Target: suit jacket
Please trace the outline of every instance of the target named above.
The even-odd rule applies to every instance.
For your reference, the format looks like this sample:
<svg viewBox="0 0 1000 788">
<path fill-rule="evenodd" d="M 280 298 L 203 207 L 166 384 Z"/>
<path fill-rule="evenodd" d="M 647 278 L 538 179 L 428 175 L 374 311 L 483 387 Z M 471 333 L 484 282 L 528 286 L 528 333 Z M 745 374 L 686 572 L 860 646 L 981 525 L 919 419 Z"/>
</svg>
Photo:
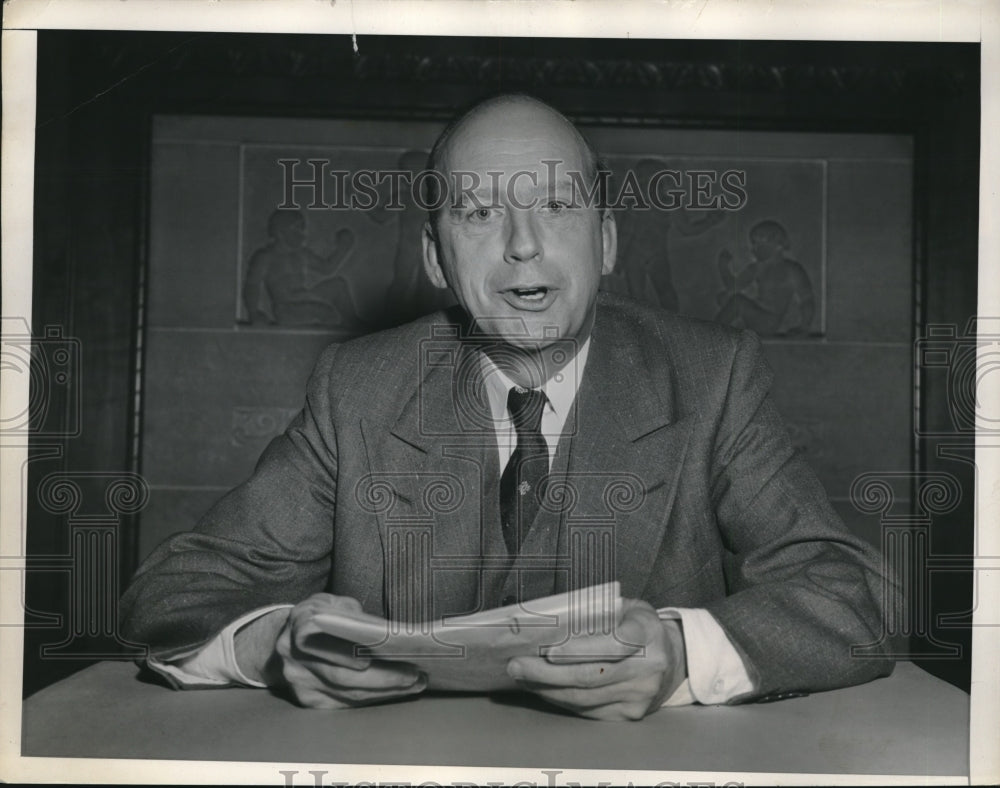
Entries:
<svg viewBox="0 0 1000 788">
<path fill-rule="evenodd" d="M 712 613 L 740 652 L 756 689 L 746 699 L 856 684 L 890 672 L 892 665 L 877 644 L 864 658 L 851 656 L 851 647 L 881 643 L 883 596 L 888 590 L 877 553 L 843 526 L 812 471 L 795 452 L 768 394 L 771 376 L 754 335 L 653 310 L 623 298 L 601 294 L 586 369 L 554 461 L 549 503 L 543 507 L 513 567 L 506 556 L 497 521 L 498 456 L 473 338 L 453 311 L 328 348 L 315 366 L 302 413 L 265 449 L 251 478 L 219 501 L 193 531 L 172 536 L 144 561 L 122 601 L 123 632 L 162 659 L 191 652 L 244 612 L 278 602 L 295 603 L 320 590 L 356 597 L 368 612 L 404 619 L 458 613 L 616 578 L 624 596 L 644 599 L 654 606 L 704 607 Z"/>
</svg>

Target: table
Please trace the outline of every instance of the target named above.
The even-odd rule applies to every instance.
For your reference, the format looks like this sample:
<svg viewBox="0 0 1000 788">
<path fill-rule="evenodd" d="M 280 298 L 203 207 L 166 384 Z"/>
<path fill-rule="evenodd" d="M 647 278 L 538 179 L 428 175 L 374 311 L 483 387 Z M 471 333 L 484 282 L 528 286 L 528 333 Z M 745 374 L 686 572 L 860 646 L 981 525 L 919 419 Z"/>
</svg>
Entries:
<svg viewBox="0 0 1000 788">
<path fill-rule="evenodd" d="M 937 775 L 967 775 L 969 696 L 909 663 L 900 663 L 892 676 L 859 686 L 771 703 L 726 707 L 691 706 L 661 711 L 637 723 L 600 723 L 564 714 L 527 695 L 429 694 L 409 701 L 359 709 L 329 711 L 302 709 L 263 690 L 241 689 L 176 691 L 137 679 L 138 669 L 130 663 L 102 662 L 41 691 L 23 702 L 22 754 L 26 756 L 255 761 L 314 763 L 426 764 L 460 766 L 552 766 L 556 768 Z"/>
</svg>

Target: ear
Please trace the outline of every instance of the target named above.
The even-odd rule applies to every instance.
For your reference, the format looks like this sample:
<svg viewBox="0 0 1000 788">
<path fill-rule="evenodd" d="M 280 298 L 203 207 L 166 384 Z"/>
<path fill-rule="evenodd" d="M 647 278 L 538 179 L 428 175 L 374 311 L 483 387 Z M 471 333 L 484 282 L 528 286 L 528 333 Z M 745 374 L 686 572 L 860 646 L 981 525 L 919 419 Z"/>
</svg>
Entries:
<svg viewBox="0 0 1000 788">
<path fill-rule="evenodd" d="M 439 253 L 437 241 L 434 231 L 429 221 L 423 225 L 422 240 L 423 262 L 425 271 L 432 284 L 436 287 L 442 289 L 448 288 L 448 284 L 439 259 Z"/>
<path fill-rule="evenodd" d="M 605 208 L 601 218 L 602 246 L 602 275 L 607 275 L 612 273 L 616 264 L 617 248 L 617 228 L 615 219 L 613 213 L 610 208 Z"/>
</svg>

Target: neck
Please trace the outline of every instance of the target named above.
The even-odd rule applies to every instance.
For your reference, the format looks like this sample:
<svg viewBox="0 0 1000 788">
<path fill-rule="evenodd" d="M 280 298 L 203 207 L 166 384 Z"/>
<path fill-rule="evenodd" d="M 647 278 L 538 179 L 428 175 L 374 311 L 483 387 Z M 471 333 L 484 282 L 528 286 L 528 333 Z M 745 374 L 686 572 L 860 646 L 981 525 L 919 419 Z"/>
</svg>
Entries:
<svg viewBox="0 0 1000 788">
<path fill-rule="evenodd" d="M 482 348 L 492 362 L 516 384 L 528 388 L 539 388 L 573 361 L 590 336 L 595 322 L 595 310 L 592 309 L 588 319 L 577 337 L 555 340 L 542 348 L 532 347 L 526 348 L 499 342 Z"/>
<path fill-rule="evenodd" d="M 539 388 L 573 361 L 586 340 L 565 339 L 556 341 L 540 350 L 519 348 L 509 345 L 500 345 L 489 348 L 485 351 L 493 363 L 515 383 L 527 388 Z"/>
</svg>

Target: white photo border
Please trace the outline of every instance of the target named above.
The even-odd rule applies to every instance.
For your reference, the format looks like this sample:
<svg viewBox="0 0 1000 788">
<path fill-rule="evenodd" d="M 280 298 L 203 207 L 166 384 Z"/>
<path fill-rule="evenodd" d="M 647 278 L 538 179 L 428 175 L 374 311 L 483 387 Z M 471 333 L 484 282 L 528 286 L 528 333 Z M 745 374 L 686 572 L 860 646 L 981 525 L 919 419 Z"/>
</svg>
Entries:
<svg viewBox="0 0 1000 788">
<path fill-rule="evenodd" d="M 927 0 L 842 0 L 836 4 L 802 0 L 680 0 L 655 4 L 617 0 L 483 0 L 369 0 L 362 2 L 227 0 L 7 0 L 3 8 L 2 225 L 2 314 L 31 320 L 34 136 L 37 29 L 164 30 L 402 35 L 523 36 L 613 38 L 756 39 L 981 42 L 982 77 L 978 315 L 1000 315 L 1000 201 L 995 190 L 1000 174 L 996 129 L 1000 127 L 1000 4 L 989 0 L 963 0 L 946 4 Z M 322 769 L 324 765 L 22 758 L 20 748 L 23 629 L 0 625 L 0 780 L 23 782 L 191 783 L 278 782 L 281 769 Z M 1000 616 L 1000 569 L 977 557 L 978 605 L 974 615 L 970 735 L 970 775 L 947 783 L 993 783 L 1000 780 L 1000 756 L 995 737 L 1000 727 L 1000 627 L 976 624 Z M 25 441 L 0 435 L 0 568 L 19 571 L 0 571 L 0 621 L 9 622 L 21 615 L 24 561 L 18 562 L 25 540 L 23 463 L 28 459 Z M 712 780 L 778 784 L 854 784 L 871 779 L 863 775 L 582 771 L 561 771 L 558 781 L 651 783 L 667 779 L 679 782 Z M 1000 556 L 1000 464 L 995 457 L 999 441 L 977 435 L 976 556 Z M 339 781 L 437 780 L 546 781 L 539 770 L 337 765 Z M 29 400 L 27 377 L 2 370 L 3 414 L 23 412 Z M 1000 403 L 1000 379 L 984 375 L 977 393 L 992 413 Z M 883 784 L 910 782 L 914 776 L 878 775 Z"/>
</svg>

